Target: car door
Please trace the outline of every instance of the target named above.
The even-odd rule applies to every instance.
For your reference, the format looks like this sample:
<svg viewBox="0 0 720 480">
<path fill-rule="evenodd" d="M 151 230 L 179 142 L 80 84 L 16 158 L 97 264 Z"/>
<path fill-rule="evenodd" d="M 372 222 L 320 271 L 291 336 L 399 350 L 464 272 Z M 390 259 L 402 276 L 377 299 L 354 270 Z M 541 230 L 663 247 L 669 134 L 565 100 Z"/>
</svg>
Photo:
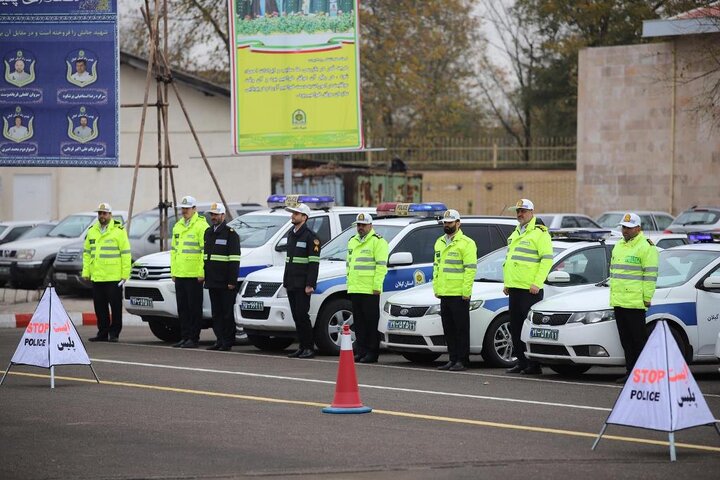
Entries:
<svg viewBox="0 0 720 480">
<path fill-rule="evenodd" d="M 440 226 L 432 225 L 418 228 L 406 234 L 391 251 L 390 255 L 400 252 L 410 252 L 413 257 L 413 264 L 402 266 L 389 266 L 383 286 L 383 298 L 401 290 L 432 281 L 434 242 L 444 233 Z"/>
<path fill-rule="evenodd" d="M 703 286 L 705 279 L 709 277 L 715 277 L 720 278 L 720 262 L 707 275 L 703 276 L 696 286 L 697 290 L 697 302 L 696 306 L 698 327 L 698 348 L 696 354 L 714 356 L 715 345 L 720 331 L 720 288 L 713 289 L 709 289 Z"/>
<path fill-rule="evenodd" d="M 570 282 L 566 283 L 545 283 L 544 291 L 545 297 L 578 289 L 584 286 L 595 284 L 605 280 L 608 276 L 608 258 L 607 250 L 603 244 L 583 249 L 574 251 L 556 260 L 550 271 L 564 271 L 570 275 Z"/>
</svg>

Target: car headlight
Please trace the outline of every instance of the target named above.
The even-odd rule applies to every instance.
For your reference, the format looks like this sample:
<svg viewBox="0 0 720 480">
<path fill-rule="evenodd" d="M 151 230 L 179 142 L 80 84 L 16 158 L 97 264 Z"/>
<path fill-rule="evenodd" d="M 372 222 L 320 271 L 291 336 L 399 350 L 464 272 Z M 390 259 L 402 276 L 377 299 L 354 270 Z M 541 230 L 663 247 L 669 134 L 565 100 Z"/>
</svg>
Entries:
<svg viewBox="0 0 720 480">
<path fill-rule="evenodd" d="M 441 310 L 441 305 L 439 304 L 434 305 L 430 306 L 426 313 L 426 315 L 435 315 L 440 314 Z"/>
<path fill-rule="evenodd" d="M 35 254 L 36 251 L 33 249 L 19 249 L 17 252 L 17 259 L 20 260 L 29 260 L 33 258 Z"/>
<path fill-rule="evenodd" d="M 386 301 L 384 304 L 383 309 L 384 312 L 389 313 L 390 313 L 390 303 Z"/>
<path fill-rule="evenodd" d="M 482 300 L 477 300 L 473 301 L 470 301 L 470 311 L 476 310 L 480 308 L 483 305 L 484 301 Z"/>
<path fill-rule="evenodd" d="M 582 312 L 577 312 L 572 314 L 568 319 L 567 323 L 577 323 L 592 324 L 601 322 L 606 321 L 615 320 L 614 310 L 600 310 L 602 311 Z"/>
<path fill-rule="evenodd" d="M 284 287 L 280 287 L 279 291 L 278 289 L 277 297 L 280 298 L 286 298 L 288 297 L 288 293 L 286 288 Z"/>
</svg>

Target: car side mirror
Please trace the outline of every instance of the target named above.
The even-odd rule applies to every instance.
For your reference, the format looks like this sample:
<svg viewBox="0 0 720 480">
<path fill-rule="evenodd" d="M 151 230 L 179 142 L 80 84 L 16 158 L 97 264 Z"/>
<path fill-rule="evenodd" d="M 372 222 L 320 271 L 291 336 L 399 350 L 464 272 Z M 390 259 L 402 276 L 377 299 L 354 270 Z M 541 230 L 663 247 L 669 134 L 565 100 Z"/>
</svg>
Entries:
<svg viewBox="0 0 720 480">
<path fill-rule="evenodd" d="M 398 266 L 413 265 L 413 258 L 412 253 L 408 252 L 396 252 L 389 257 L 388 266 Z"/>
<path fill-rule="evenodd" d="M 159 240 L 159 236 L 154 233 L 149 235 L 147 240 L 148 240 L 149 243 L 154 243 L 158 241 Z"/>
<path fill-rule="evenodd" d="M 720 276 L 711 276 L 707 278 L 706 278 L 703 283 L 703 287 L 706 289 L 713 290 L 720 290 Z"/>
<path fill-rule="evenodd" d="M 546 282 L 549 283 L 570 283 L 571 279 L 570 274 L 564 271 L 552 271 L 548 276 Z"/>
<path fill-rule="evenodd" d="M 275 251 L 280 252 L 286 252 L 287 250 L 287 238 L 285 237 L 280 240 L 275 247 Z"/>
</svg>

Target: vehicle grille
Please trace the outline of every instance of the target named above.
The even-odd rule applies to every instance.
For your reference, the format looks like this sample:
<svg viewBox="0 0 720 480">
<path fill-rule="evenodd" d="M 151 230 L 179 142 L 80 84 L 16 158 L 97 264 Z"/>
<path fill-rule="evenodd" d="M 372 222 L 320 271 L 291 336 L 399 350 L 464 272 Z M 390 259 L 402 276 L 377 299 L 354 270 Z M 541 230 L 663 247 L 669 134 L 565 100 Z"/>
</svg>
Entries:
<svg viewBox="0 0 720 480">
<path fill-rule="evenodd" d="M 427 345 L 424 339 L 424 337 L 420 336 L 399 335 L 395 334 L 388 334 L 388 342 L 395 344 L 418 345 Z"/>
<path fill-rule="evenodd" d="M 170 266 L 133 266 L 131 272 L 131 279 L 142 280 L 156 280 L 171 279 Z"/>
<path fill-rule="evenodd" d="M 126 286 L 124 289 L 124 296 L 127 300 L 131 297 L 143 297 L 150 298 L 154 301 L 165 301 L 161 293 L 158 289 L 154 288 L 130 287 Z"/>
<path fill-rule="evenodd" d="M 242 310 L 242 316 L 244 319 L 255 320 L 265 320 L 269 318 L 270 308 L 266 306 L 262 311 Z"/>
<path fill-rule="evenodd" d="M 569 356 L 569 352 L 564 346 L 529 343 L 528 342 L 527 347 L 530 353 L 537 354 L 546 355 Z"/>
<path fill-rule="evenodd" d="M 566 324 L 571 315 L 572 314 L 567 313 L 557 314 L 549 314 L 537 312 L 533 312 L 532 319 L 532 323 L 536 325 L 554 325 L 552 326 L 562 325 Z M 542 321 L 546 317 L 549 319 L 546 321 Z"/>
<path fill-rule="evenodd" d="M 0 250 L 0 258 L 15 258 L 17 254 L 17 250 Z"/>
<path fill-rule="evenodd" d="M 73 262 L 77 260 L 80 255 L 80 252 L 64 252 L 62 251 L 57 254 L 56 261 L 59 262 Z"/>
<path fill-rule="evenodd" d="M 427 311 L 430 308 L 426 306 L 418 307 L 413 307 L 398 305 L 390 305 L 390 314 L 395 317 L 420 317 L 424 316 Z M 404 313 L 400 313 L 404 310 L 408 311 Z"/>
<path fill-rule="evenodd" d="M 263 282 L 249 281 L 244 291 L 243 298 L 254 297 L 265 297 L 265 298 L 274 296 L 279 289 L 282 283 L 267 282 Z"/>
</svg>

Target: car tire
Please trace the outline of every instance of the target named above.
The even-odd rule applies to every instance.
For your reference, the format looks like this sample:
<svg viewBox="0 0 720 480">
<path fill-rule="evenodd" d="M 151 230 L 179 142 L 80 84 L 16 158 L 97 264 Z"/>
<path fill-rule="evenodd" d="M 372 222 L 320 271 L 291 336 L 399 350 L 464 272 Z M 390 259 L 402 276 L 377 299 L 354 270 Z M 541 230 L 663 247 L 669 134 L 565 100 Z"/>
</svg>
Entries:
<svg viewBox="0 0 720 480">
<path fill-rule="evenodd" d="M 549 368 L 561 376 L 566 377 L 577 377 L 581 375 L 590 369 L 592 365 L 577 365 L 560 364 L 556 365 L 547 365 Z"/>
<path fill-rule="evenodd" d="M 275 352 L 284 350 L 296 340 L 291 337 L 280 337 L 268 336 L 252 334 L 253 335 L 247 334 L 248 342 L 257 348 L 264 351 L 270 351 Z"/>
<path fill-rule="evenodd" d="M 142 317 L 142 320 L 147 322 L 152 333 L 159 339 L 165 342 L 172 343 L 178 342 L 181 338 L 181 334 L 179 326 L 177 323 L 169 319 L 152 317 Z"/>
<path fill-rule="evenodd" d="M 355 337 L 353 323 L 352 306 L 351 301 L 346 298 L 337 298 L 332 300 L 322 307 L 315 324 L 314 330 L 315 342 L 320 352 L 327 355 L 339 355 L 340 349 L 341 334 L 344 323 L 348 323 L 351 329 L 352 339 L 354 343 Z"/>
<path fill-rule="evenodd" d="M 482 357 L 487 364 L 493 367 L 513 367 L 516 363 L 516 359 L 513 355 L 513 350 L 512 341 L 510 333 L 510 323 L 509 315 L 503 314 L 493 320 L 486 331 L 483 342 Z"/>
<path fill-rule="evenodd" d="M 431 363 L 441 356 L 441 353 L 417 352 L 399 352 L 403 357 L 410 362 L 424 364 Z"/>
</svg>

